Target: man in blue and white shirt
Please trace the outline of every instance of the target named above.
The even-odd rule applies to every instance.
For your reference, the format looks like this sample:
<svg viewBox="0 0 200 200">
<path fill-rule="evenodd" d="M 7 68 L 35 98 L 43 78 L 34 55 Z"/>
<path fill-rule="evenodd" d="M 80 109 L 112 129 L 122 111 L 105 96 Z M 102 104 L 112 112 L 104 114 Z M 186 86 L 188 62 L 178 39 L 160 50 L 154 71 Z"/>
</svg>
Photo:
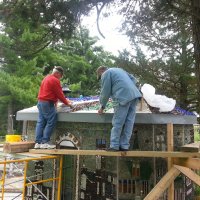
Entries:
<svg viewBox="0 0 200 200">
<path fill-rule="evenodd" d="M 109 68 L 102 66 L 97 69 L 97 78 L 101 80 L 101 86 L 100 101 L 101 107 L 98 111 L 99 114 L 103 114 L 105 108 L 109 98 L 112 98 L 114 107 L 114 114 L 112 120 L 112 127 L 110 139 L 110 147 L 106 150 L 111 151 L 127 151 L 130 145 L 129 142 L 131 137 L 135 119 L 136 111 L 136 106 L 139 98 L 143 97 L 136 85 L 136 81 L 133 75 L 130 74 L 120 68 Z"/>
</svg>

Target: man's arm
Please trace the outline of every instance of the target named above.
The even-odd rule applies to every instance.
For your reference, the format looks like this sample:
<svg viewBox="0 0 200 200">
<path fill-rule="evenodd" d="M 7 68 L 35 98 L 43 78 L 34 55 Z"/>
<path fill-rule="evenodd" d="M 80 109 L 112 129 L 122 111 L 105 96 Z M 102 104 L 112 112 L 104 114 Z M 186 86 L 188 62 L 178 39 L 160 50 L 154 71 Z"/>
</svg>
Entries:
<svg viewBox="0 0 200 200">
<path fill-rule="evenodd" d="M 66 105 L 67 105 L 71 107 L 72 105 L 71 101 L 69 99 L 65 98 L 64 94 L 63 93 L 62 88 L 60 84 L 60 81 L 59 80 L 55 82 L 55 84 L 54 91 L 58 99 Z"/>
<path fill-rule="evenodd" d="M 130 75 L 127 71 L 127 73 L 129 77 L 132 81 L 135 85 L 137 82 L 135 78 L 131 73 Z"/>
<path fill-rule="evenodd" d="M 112 86 L 111 75 L 109 71 L 106 71 L 103 75 L 101 81 L 101 87 L 100 100 L 101 108 L 103 109 L 105 108 L 108 101 L 111 95 Z"/>
</svg>

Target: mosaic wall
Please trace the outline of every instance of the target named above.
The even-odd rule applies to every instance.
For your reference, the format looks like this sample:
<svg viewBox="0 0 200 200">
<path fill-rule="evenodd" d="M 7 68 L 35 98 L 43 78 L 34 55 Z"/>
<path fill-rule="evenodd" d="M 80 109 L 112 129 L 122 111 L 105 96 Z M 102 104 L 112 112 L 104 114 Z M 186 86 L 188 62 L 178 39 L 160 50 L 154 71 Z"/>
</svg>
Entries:
<svg viewBox="0 0 200 200">
<path fill-rule="evenodd" d="M 55 189 L 53 189 L 56 182 L 52 181 L 43 182 L 35 184 L 30 184 L 30 183 L 35 182 L 39 182 L 44 180 L 51 179 L 56 177 L 56 174 L 59 170 L 55 167 L 59 168 L 59 163 L 58 159 L 46 159 L 48 160 L 31 161 L 28 163 L 27 174 L 27 178 L 26 183 L 29 183 L 29 184 L 26 188 L 25 196 L 25 200 L 47 200 L 45 199 L 51 200 L 55 200 L 56 198 Z"/>
<path fill-rule="evenodd" d="M 139 200 L 144 198 L 155 184 L 160 180 L 167 170 L 167 164 L 165 159 L 157 158 L 122 158 L 94 156 L 82 156 L 79 158 L 75 156 L 67 156 L 64 162 L 63 185 L 63 199 L 80 200 L 94 199 L 105 200 L 114 200 L 118 198 L 120 200 Z M 81 149 L 101 149 L 109 146 L 109 140 L 111 124 L 85 123 L 78 123 L 58 122 L 56 130 L 52 137 L 52 142 L 56 141 L 61 136 L 70 132 L 78 138 L 80 139 Z M 136 124 L 133 131 L 134 133 L 131 139 L 131 149 L 136 150 L 142 150 L 167 151 L 167 146 L 166 140 L 167 136 L 167 125 L 141 124 Z M 179 150 L 180 146 L 184 144 L 193 142 L 193 125 L 174 125 L 174 149 Z M 182 177 L 176 181 L 176 187 L 175 192 L 176 196 L 175 200 L 183 199 L 183 194 L 185 199 L 190 199 L 192 194 L 185 190 L 187 189 L 184 177 Z M 28 122 L 28 128 L 27 128 L 29 140 L 34 140 L 34 136 L 35 122 Z M 167 193 L 164 193 L 160 200 L 164 200 L 167 199 Z M 77 169 L 76 166 L 80 166 Z"/>
</svg>

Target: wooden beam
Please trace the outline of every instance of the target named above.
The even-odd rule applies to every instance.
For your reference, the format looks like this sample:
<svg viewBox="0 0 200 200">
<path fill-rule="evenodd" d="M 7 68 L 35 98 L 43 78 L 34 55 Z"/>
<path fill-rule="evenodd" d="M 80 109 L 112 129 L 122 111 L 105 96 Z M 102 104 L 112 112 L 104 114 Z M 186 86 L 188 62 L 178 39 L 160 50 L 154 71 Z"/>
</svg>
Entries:
<svg viewBox="0 0 200 200">
<path fill-rule="evenodd" d="M 27 152 L 34 147 L 35 142 L 27 141 L 25 142 L 19 142 L 7 143 L 9 142 L 5 143 L 4 142 L 3 148 L 3 152 L 6 153 L 16 153 Z"/>
<path fill-rule="evenodd" d="M 145 200 L 157 200 L 162 194 L 170 185 L 172 182 L 173 184 L 174 179 L 180 174 L 180 171 L 174 167 L 172 167 L 165 175 L 150 192 L 144 199 Z"/>
<path fill-rule="evenodd" d="M 167 150 L 169 151 L 173 151 L 174 144 L 173 137 L 173 125 L 174 124 L 170 123 L 168 124 L 167 125 Z"/>
<path fill-rule="evenodd" d="M 180 150 L 186 152 L 199 152 L 200 150 L 200 142 L 194 142 L 196 143 L 187 144 L 180 147 Z"/>
<path fill-rule="evenodd" d="M 177 169 L 191 180 L 195 183 L 200 186 L 200 176 L 193 172 L 191 169 L 184 167 L 176 165 L 173 166 Z"/>
<path fill-rule="evenodd" d="M 144 98 L 142 96 L 140 102 L 140 107 L 139 111 L 143 111 L 144 103 Z"/>
<path fill-rule="evenodd" d="M 36 153 L 42 154 L 51 154 L 70 155 L 83 155 L 87 156 L 94 155 L 106 156 L 123 157 L 161 157 L 166 158 L 168 157 L 177 158 L 175 157 L 182 158 L 196 157 L 200 158 L 200 152 L 192 152 L 194 153 L 186 152 L 174 152 L 156 151 L 123 151 L 113 152 L 102 150 L 80 150 L 62 149 L 50 149 L 52 150 L 46 149 L 30 149 L 28 152 L 38 154 Z"/>
<path fill-rule="evenodd" d="M 173 158 L 173 163 L 176 165 L 178 165 L 190 168 L 196 170 L 200 170 L 200 159 L 198 158 Z"/>
<path fill-rule="evenodd" d="M 167 151 L 173 151 L 174 149 L 173 131 L 173 125 L 174 124 L 171 123 L 167 124 Z M 174 182 L 172 181 L 168 189 L 168 200 L 174 200 Z M 168 157 L 167 160 L 168 167 L 168 171 L 172 168 L 173 164 L 172 162 L 172 158 L 170 157 Z"/>
</svg>

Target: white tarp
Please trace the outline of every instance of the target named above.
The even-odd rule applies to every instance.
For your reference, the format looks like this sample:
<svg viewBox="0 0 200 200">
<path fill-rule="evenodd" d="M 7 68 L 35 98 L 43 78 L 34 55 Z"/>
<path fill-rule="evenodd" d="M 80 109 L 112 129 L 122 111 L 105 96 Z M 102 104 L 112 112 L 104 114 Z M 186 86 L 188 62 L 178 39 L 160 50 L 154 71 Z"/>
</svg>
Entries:
<svg viewBox="0 0 200 200">
<path fill-rule="evenodd" d="M 162 112 L 169 112 L 173 110 L 176 104 L 176 100 L 169 98 L 164 95 L 159 95 L 155 94 L 155 89 L 152 85 L 148 84 L 144 84 L 141 88 L 141 91 L 143 95 L 143 97 L 148 104 L 152 107 L 160 108 L 159 109 L 159 111 Z"/>
</svg>

